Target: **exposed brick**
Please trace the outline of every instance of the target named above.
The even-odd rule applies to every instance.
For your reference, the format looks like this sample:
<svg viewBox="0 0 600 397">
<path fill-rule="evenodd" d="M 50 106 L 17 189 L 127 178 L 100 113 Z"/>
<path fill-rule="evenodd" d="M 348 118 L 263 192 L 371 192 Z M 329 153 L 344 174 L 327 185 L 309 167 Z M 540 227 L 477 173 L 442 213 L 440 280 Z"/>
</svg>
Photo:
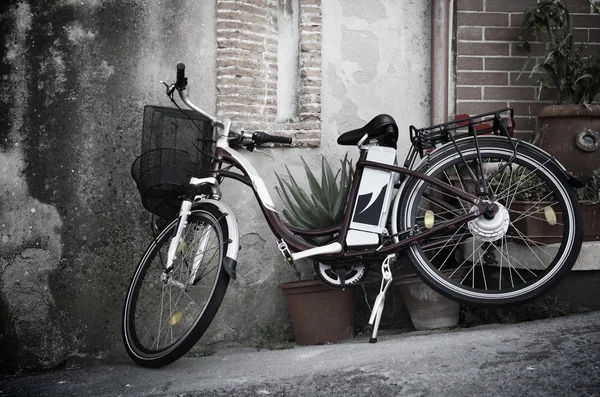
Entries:
<svg viewBox="0 0 600 397">
<path fill-rule="evenodd" d="M 509 26 L 514 27 L 520 27 L 522 23 L 523 19 L 523 13 L 510 13 L 509 16 L 510 23 Z"/>
<path fill-rule="evenodd" d="M 498 73 L 492 72 L 460 72 L 457 77 L 457 85 L 508 85 L 508 74 L 499 72 Z"/>
<path fill-rule="evenodd" d="M 277 33 L 276 29 L 272 26 L 262 23 L 254 23 L 244 22 L 237 20 L 234 21 L 230 20 L 218 20 L 217 25 L 217 34 L 224 30 L 235 30 L 239 32 L 243 32 L 248 31 L 255 33 L 262 34 L 275 34 Z"/>
<path fill-rule="evenodd" d="M 508 106 L 508 102 L 479 102 L 459 101 L 457 104 L 457 114 L 465 114 L 474 115 L 481 114 L 494 111 L 498 109 L 503 108 Z"/>
<path fill-rule="evenodd" d="M 478 28 L 459 26 L 457 32 L 457 36 L 458 40 L 470 40 L 481 41 L 483 37 L 483 28 Z"/>
<path fill-rule="evenodd" d="M 320 120 L 320 113 L 300 113 L 300 120 L 303 121 Z"/>
<path fill-rule="evenodd" d="M 554 87 L 550 87 L 548 88 L 540 88 L 536 89 L 536 99 L 540 100 L 541 101 L 556 102 L 558 97 L 557 94 L 557 89 Z"/>
<path fill-rule="evenodd" d="M 263 43 L 265 42 L 270 45 L 277 45 L 277 40 L 267 34 L 262 34 L 254 32 L 246 31 L 225 30 L 217 31 L 219 39 L 233 39 L 234 41 L 241 40 L 248 41 L 252 41 L 258 43 Z"/>
<path fill-rule="evenodd" d="M 494 58 L 490 57 L 486 57 L 484 62 L 485 70 L 489 70 L 491 71 L 495 70 L 510 71 L 520 71 L 525 63 L 527 58 L 502 57 Z M 532 61 L 530 61 L 530 65 L 534 65 Z"/>
<path fill-rule="evenodd" d="M 220 84 L 217 88 L 218 96 L 237 95 L 248 95 L 256 97 L 260 95 L 267 95 L 276 96 L 277 88 L 268 88 L 262 87 L 258 88 L 254 87 L 234 86 L 229 85 L 225 86 Z"/>
<path fill-rule="evenodd" d="M 457 70 L 483 70 L 483 58 L 479 57 L 467 57 L 459 56 L 457 59 Z"/>
<path fill-rule="evenodd" d="M 235 103 L 237 104 L 223 104 L 219 105 L 219 110 L 223 112 L 230 113 L 247 113 L 249 114 L 254 113 L 266 115 L 276 115 L 277 111 L 275 106 L 268 105 L 266 106 L 258 106 L 255 104 L 250 105 Z"/>
<path fill-rule="evenodd" d="M 247 59 L 242 59 L 237 57 L 235 58 L 226 58 L 222 57 L 217 60 L 217 69 L 227 69 L 241 67 L 245 69 L 254 69 L 261 70 L 265 65 L 257 60 L 251 59 L 245 58 Z"/>
<path fill-rule="evenodd" d="M 484 34 L 485 40 L 492 41 L 515 41 L 519 35 L 520 29 L 518 28 L 501 28 L 489 27 L 484 29 Z"/>
<path fill-rule="evenodd" d="M 484 87 L 484 100 L 535 100 L 535 88 L 531 87 Z"/>
<path fill-rule="evenodd" d="M 536 3 L 536 0 L 486 0 L 486 7 L 485 11 L 490 12 L 524 12 L 527 7 Z"/>
<path fill-rule="evenodd" d="M 530 102 L 511 102 L 510 105 L 515 111 L 515 115 L 521 116 L 525 116 L 529 117 L 532 116 L 536 117 L 542 107 L 547 106 L 547 104 L 539 101 L 532 101 Z"/>
<path fill-rule="evenodd" d="M 529 53 L 525 51 L 518 48 L 518 44 L 516 43 L 510 43 L 511 51 L 511 55 L 529 56 L 527 55 L 535 56 L 541 56 L 545 55 L 546 51 L 545 46 L 543 43 L 534 42 L 530 42 L 530 51 Z"/>
<path fill-rule="evenodd" d="M 475 13 L 457 12 L 457 26 L 498 26 L 503 27 L 507 26 L 509 21 L 508 14 L 502 13 L 489 13 L 483 12 L 479 13 Z"/>
<path fill-rule="evenodd" d="M 567 7 L 570 13 L 589 13 L 591 12 L 591 8 L 589 2 L 586 0 L 562 0 L 563 2 Z"/>
<path fill-rule="evenodd" d="M 275 122 L 277 111 L 277 23 L 276 19 L 278 2 L 274 0 L 245 0 L 241 1 L 217 0 L 217 114 L 226 115 L 250 128 L 280 133 L 284 131 L 297 137 L 293 145 L 311 147 L 320 145 L 320 134 L 321 44 L 321 0 L 302 0 L 300 10 L 300 34 L 299 43 L 301 47 L 300 60 L 301 81 L 299 100 L 301 108 L 298 123 L 279 123 Z M 306 131 L 298 136 L 296 131 Z"/>
<path fill-rule="evenodd" d="M 590 29 L 589 32 L 589 42 L 592 43 L 600 43 L 600 29 Z"/>
<path fill-rule="evenodd" d="M 458 0 L 456 6 L 458 11 L 483 11 L 483 0 Z"/>
<path fill-rule="evenodd" d="M 300 106 L 300 113 L 303 114 L 320 114 L 321 110 L 320 104 L 309 104 L 305 105 Z"/>
<path fill-rule="evenodd" d="M 272 89 L 276 90 L 277 86 L 276 81 L 276 77 L 270 81 L 261 79 L 239 78 L 223 76 L 217 75 L 217 83 L 231 86 L 259 88 Z"/>
<path fill-rule="evenodd" d="M 306 95 L 315 96 L 319 96 L 320 94 L 320 87 L 312 86 L 303 86 L 300 91 L 300 95 L 302 96 Z"/>
<path fill-rule="evenodd" d="M 269 24 L 269 18 L 264 15 L 258 15 L 247 13 L 240 12 L 229 10 L 221 10 L 217 9 L 217 18 L 224 21 L 237 21 L 254 23 L 263 24 Z"/>
<path fill-rule="evenodd" d="M 260 78 L 264 78 L 265 72 L 260 69 L 253 69 L 231 68 L 217 68 L 219 76 L 223 77 L 227 76 L 231 76 L 239 78 L 244 77 L 259 79 Z"/>
<path fill-rule="evenodd" d="M 595 28 L 600 26 L 600 14 L 592 14 L 588 15 L 574 15 L 572 16 L 573 20 L 573 26 L 584 27 L 593 27 Z"/>
<path fill-rule="evenodd" d="M 583 29 L 574 29 L 573 32 L 573 37 L 576 42 L 583 43 L 587 43 L 589 40 L 589 33 L 588 35 L 589 29 L 587 28 Z"/>
<path fill-rule="evenodd" d="M 300 47 L 302 52 L 319 52 L 320 55 L 321 46 L 321 43 L 316 42 L 312 43 L 308 43 L 304 42 L 306 43 L 301 43 L 301 45 Z"/>
<path fill-rule="evenodd" d="M 266 15 L 269 13 L 269 9 L 262 6 L 262 7 L 246 3 L 237 2 L 235 3 L 219 2 L 218 9 L 220 13 L 226 10 L 242 12 L 259 15 Z"/>
<path fill-rule="evenodd" d="M 237 48 L 259 53 L 264 51 L 265 49 L 264 45 L 261 43 L 231 39 L 223 38 L 217 38 L 217 48 Z"/>
<path fill-rule="evenodd" d="M 582 53 L 585 56 L 589 56 L 598 52 L 599 50 L 600 52 L 600 44 L 588 44 Z"/>
<path fill-rule="evenodd" d="M 321 25 L 319 24 L 302 24 L 302 22 L 300 27 L 302 32 L 321 32 Z"/>
<path fill-rule="evenodd" d="M 464 42 L 459 42 L 457 45 L 458 50 L 458 54 L 463 55 L 509 55 L 509 43 L 486 43 Z"/>
<path fill-rule="evenodd" d="M 456 95 L 458 100 L 481 100 L 482 98 L 482 89 L 478 87 L 457 87 L 457 91 Z"/>
<path fill-rule="evenodd" d="M 510 73 L 510 78 L 509 76 L 511 86 L 532 86 L 537 87 L 541 78 L 547 77 L 547 74 L 543 73 L 535 73 L 531 74 L 529 70 L 525 70 L 523 73 L 517 72 Z"/>
</svg>

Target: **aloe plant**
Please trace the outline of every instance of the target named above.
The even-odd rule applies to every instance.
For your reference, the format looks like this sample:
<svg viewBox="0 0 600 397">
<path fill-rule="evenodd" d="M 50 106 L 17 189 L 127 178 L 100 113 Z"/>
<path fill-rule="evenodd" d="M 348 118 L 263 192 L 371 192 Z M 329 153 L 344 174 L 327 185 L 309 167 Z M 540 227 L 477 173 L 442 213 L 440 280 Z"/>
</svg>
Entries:
<svg viewBox="0 0 600 397">
<path fill-rule="evenodd" d="M 341 168 L 334 173 L 327 159 L 323 155 L 321 161 L 321 178 L 319 182 L 303 158 L 301 158 L 308 181 L 310 193 L 301 188 L 286 165 L 288 180 L 275 173 L 280 187 L 274 187 L 285 205 L 283 215 L 291 225 L 298 227 L 312 229 L 324 228 L 339 223 L 343 216 L 354 172 L 352 162 L 348 160 L 347 153 L 341 161 Z"/>
</svg>

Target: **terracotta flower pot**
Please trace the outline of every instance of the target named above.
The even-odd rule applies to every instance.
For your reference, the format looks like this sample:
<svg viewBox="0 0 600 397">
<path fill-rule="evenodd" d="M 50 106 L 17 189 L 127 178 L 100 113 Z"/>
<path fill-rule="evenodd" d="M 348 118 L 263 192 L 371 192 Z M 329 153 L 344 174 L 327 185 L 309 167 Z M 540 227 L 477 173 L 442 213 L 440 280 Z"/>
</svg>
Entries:
<svg viewBox="0 0 600 397">
<path fill-rule="evenodd" d="M 279 285 L 285 295 L 297 345 L 311 345 L 331 343 L 353 338 L 355 329 L 354 322 L 354 303 L 353 294 L 350 289 L 343 290 L 333 289 L 318 281 L 303 281 L 299 282 L 284 283 Z"/>
<path fill-rule="evenodd" d="M 596 169 L 600 169 L 600 105 L 592 105 L 588 108 L 582 105 L 553 105 L 544 107 L 538 113 L 539 127 L 534 142 L 538 146 L 556 157 L 563 166 L 578 179 L 585 184 L 590 180 L 592 172 Z"/>
<path fill-rule="evenodd" d="M 459 323 L 460 304 L 445 297 L 437 293 L 426 284 L 418 277 L 418 276 L 408 276 L 396 282 L 400 289 L 402 296 L 410 315 L 411 319 L 416 330 L 433 329 L 451 327 L 455 326 Z"/>
</svg>

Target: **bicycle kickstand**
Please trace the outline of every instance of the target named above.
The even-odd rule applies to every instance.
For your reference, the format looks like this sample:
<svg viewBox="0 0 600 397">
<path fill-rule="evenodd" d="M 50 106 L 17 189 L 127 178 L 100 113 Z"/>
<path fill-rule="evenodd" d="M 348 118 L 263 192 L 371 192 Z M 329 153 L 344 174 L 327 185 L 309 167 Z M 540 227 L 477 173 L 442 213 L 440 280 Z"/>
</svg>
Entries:
<svg viewBox="0 0 600 397">
<path fill-rule="evenodd" d="M 369 322 L 369 326 L 372 327 L 372 335 L 368 343 L 377 343 L 377 334 L 385 302 L 385 295 L 392 282 L 392 275 L 390 265 L 395 259 L 396 254 L 389 254 L 383 262 L 381 270 L 382 276 L 380 291 L 375 301 L 371 314 Z"/>
</svg>

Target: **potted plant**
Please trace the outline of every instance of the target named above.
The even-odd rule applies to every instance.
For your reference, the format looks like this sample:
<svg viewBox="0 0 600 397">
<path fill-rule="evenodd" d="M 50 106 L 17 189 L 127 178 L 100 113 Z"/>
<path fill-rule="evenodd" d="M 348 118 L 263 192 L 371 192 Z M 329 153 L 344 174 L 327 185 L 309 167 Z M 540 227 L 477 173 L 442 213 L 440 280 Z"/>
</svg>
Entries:
<svg viewBox="0 0 600 397">
<path fill-rule="evenodd" d="M 354 303 L 353 294 L 350 289 L 335 289 L 314 278 L 309 280 L 302 280 L 300 271 L 294 266 L 298 281 L 285 283 L 279 285 L 285 295 L 290 315 L 296 343 L 300 345 L 310 345 L 336 342 L 354 337 Z M 302 189 L 286 166 L 288 180 L 276 174 L 279 185 L 276 189 L 285 206 L 282 214 L 293 226 L 310 229 L 323 228 L 339 223 L 343 215 L 353 176 L 352 162 L 345 156 L 341 163 L 341 168 L 335 174 L 326 158 L 322 156 L 321 165 L 321 178 L 319 182 L 303 158 L 302 161 L 310 189 L 308 193 Z M 331 236 L 320 239 L 311 239 L 311 243 L 320 244 L 335 237 Z"/>
<path fill-rule="evenodd" d="M 545 106 L 538 113 L 538 128 L 534 143 L 552 154 L 578 179 L 583 183 L 588 182 L 594 169 L 600 168 L 600 105 L 593 103 L 600 92 L 600 50 L 586 57 L 584 44 L 576 44 L 573 34 L 572 18 L 565 3 L 558 0 L 544 0 L 527 8 L 523 15 L 520 35 L 518 39 L 518 48 L 530 52 L 532 39 L 543 43 L 545 50 L 542 61 L 533 67 L 532 73 L 543 69 L 547 76 L 540 79 L 541 89 L 549 88 L 549 80 L 557 89 L 556 105 Z M 600 7 L 588 0 L 599 13 Z M 600 14 L 597 22 L 600 26 Z"/>
</svg>

